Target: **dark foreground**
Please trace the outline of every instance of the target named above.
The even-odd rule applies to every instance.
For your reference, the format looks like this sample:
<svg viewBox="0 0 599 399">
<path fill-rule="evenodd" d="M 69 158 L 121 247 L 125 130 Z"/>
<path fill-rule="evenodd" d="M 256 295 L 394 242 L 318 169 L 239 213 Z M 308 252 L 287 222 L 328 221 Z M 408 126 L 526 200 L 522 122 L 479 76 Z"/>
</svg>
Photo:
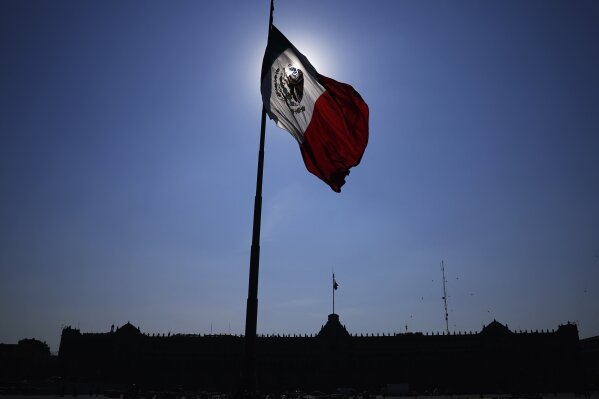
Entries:
<svg viewBox="0 0 599 399">
<path fill-rule="evenodd" d="M 599 399 L 599 391 L 579 393 L 574 392 L 544 393 L 530 395 L 498 394 L 456 395 L 416 395 L 388 396 L 379 394 L 367 396 L 370 399 L 516 399 L 520 398 L 541 399 Z M 230 395 L 222 393 L 208 393 L 204 392 L 195 394 L 191 393 L 178 394 L 173 392 L 152 392 L 140 396 L 136 396 L 137 399 L 232 399 Z M 61 396 L 57 395 L 12 394 L 0 394 L 0 397 L 8 399 L 46 399 L 63 397 L 67 398 L 90 399 L 127 399 L 132 397 L 122 394 L 108 393 L 108 395 L 91 395 L 87 394 L 74 396 L 70 395 Z M 264 395 L 260 398 L 267 399 L 365 399 L 360 395 L 346 395 L 337 393 L 328 395 L 318 395 L 295 393 L 290 393 L 276 396 Z"/>
</svg>

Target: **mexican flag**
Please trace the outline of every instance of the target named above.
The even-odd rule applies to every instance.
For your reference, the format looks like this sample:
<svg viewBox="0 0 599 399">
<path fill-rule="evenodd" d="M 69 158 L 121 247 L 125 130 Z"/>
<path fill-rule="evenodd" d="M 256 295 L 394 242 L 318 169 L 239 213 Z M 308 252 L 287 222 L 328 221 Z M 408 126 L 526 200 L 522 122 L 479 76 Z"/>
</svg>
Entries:
<svg viewBox="0 0 599 399">
<path fill-rule="evenodd" d="M 261 78 L 261 91 L 264 106 L 270 118 L 274 120 L 279 127 L 288 131 L 298 141 L 304 162 L 308 170 L 328 184 L 335 192 L 339 192 L 351 167 L 357 166 L 360 162 L 368 141 L 368 107 L 359 94 L 350 85 L 333 80 L 318 73 L 304 55 L 300 53 L 276 27 L 272 26 L 267 47 L 264 55 Z"/>
</svg>

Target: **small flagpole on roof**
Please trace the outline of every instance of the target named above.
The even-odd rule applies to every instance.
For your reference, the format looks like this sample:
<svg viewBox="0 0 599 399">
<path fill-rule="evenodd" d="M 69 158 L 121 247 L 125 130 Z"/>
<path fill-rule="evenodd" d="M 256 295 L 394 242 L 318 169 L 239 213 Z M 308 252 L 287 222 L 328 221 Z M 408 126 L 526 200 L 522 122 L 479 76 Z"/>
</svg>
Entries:
<svg viewBox="0 0 599 399">
<path fill-rule="evenodd" d="M 256 396 L 256 383 L 255 356 L 257 321 L 258 297 L 257 298 L 258 288 L 259 262 L 260 248 L 260 235 L 262 200 L 262 187 L 263 175 L 266 109 L 262 107 L 260 140 L 259 149 L 255 200 L 254 205 L 253 231 L 252 236 L 248 290 L 246 309 L 245 341 L 244 346 L 244 361 L 245 365 L 244 374 L 244 384 L 248 395 L 252 396 Z M 273 23 L 274 0 L 270 0 L 270 10 L 268 34 L 270 36 Z"/>
<path fill-rule="evenodd" d="M 335 314 L 335 291 L 336 291 L 338 287 L 338 283 L 336 281 L 334 271 L 332 276 L 333 278 L 333 284 L 332 288 L 334 289 L 332 291 L 333 295 L 333 314 Z"/>
</svg>

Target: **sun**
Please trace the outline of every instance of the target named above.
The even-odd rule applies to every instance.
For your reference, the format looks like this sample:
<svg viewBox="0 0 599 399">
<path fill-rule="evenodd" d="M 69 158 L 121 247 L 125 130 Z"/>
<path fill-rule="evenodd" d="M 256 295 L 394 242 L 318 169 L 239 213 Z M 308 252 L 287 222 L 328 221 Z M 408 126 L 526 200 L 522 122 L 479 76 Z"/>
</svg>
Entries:
<svg viewBox="0 0 599 399">
<path fill-rule="evenodd" d="M 293 44 L 310 62 L 313 66 L 320 74 L 329 76 L 334 72 L 340 72 L 334 69 L 339 66 L 335 64 L 333 57 L 334 53 L 331 46 L 327 45 L 321 38 L 317 38 L 313 36 L 304 34 L 304 35 L 299 36 L 295 39 L 288 37 L 288 38 Z"/>
<path fill-rule="evenodd" d="M 256 106 L 261 100 L 259 93 L 262 60 L 266 46 L 266 37 L 262 31 L 258 31 L 252 35 L 248 35 L 242 45 L 244 49 L 245 53 L 243 58 L 247 59 L 249 67 L 244 70 L 242 85 L 236 87 L 243 87 L 242 92 L 238 92 L 238 95 L 242 95 L 246 103 Z M 290 31 L 287 37 L 292 44 L 305 56 L 316 70 L 321 74 L 327 76 L 339 75 L 340 62 L 335 62 L 334 53 L 334 47 L 315 35 Z"/>
</svg>

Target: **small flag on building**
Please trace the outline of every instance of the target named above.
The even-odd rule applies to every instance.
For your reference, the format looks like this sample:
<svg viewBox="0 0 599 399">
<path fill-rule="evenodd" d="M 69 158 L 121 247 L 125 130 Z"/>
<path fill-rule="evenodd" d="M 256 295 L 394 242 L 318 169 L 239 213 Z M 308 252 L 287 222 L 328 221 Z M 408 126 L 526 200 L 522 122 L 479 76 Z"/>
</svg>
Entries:
<svg viewBox="0 0 599 399">
<path fill-rule="evenodd" d="M 333 289 L 336 290 L 337 290 L 339 285 L 338 284 L 336 281 L 335 276 L 333 273 Z"/>
<path fill-rule="evenodd" d="M 279 127 L 288 131 L 298 141 L 304 162 L 308 170 L 329 185 L 334 191 L 339 192 L 351 167 L 359 164 L 368 142 L 368 128 L 369 108 L 356 90 L 350 85 L 333 80 L 318 73 L 304 55 L 300 53 L 276 27 L 272 26 L 266 51 L 264 55 L 261 78 L 261 91 L 264 106 L 270 118 L 274 120 Z"/>
</svg>

